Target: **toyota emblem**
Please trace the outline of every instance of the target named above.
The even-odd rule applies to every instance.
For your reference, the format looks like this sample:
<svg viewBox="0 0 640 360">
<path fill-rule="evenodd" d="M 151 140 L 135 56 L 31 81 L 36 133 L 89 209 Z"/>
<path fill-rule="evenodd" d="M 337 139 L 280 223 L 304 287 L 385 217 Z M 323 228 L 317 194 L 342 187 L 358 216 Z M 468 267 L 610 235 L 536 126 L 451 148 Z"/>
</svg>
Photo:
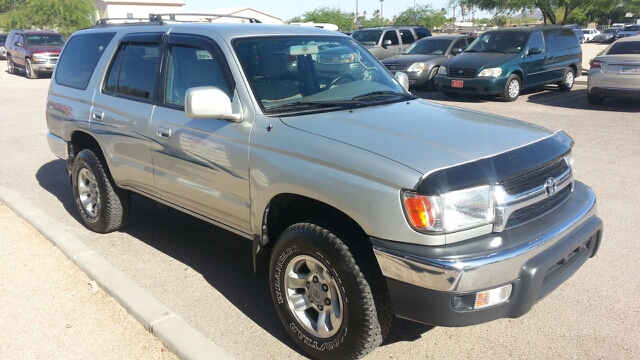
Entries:
<svg viewBox="0 0 640 360">
<path fill-rule="evenodd" d="M 545 191 L 548 196 L 553 196 L 557 191 L 557 182 L 555 178 L 551 177 L 552 178 L 547 179 L 544 185 Z"/>
</svg>

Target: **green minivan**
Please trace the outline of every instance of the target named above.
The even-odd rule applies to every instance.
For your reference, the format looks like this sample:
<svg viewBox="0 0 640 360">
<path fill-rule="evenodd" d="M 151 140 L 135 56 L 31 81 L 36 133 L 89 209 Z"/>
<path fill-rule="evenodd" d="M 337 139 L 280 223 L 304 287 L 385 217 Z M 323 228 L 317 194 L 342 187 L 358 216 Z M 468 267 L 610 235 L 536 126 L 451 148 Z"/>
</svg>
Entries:
<svg viewBox="0 0 640 360">
<path fill-rule="evenodd" d="M 582 48 L 573 31 L 569 28 L 556 26 L 532 26 L 497 29 L 485 32 L 481 35 L 461 54 L 448 60 L 440 67 L 435 79 L 436 88 L 442 90 L 445 95 L 450 96 L 461 94 L 488 95 L 499 95 L 503 101 L 513 101 L 517 99 L 522 89 L 541 87 L 548 84 L 557 84 L 561 91 L 567 91 L 572 88 L 576 77 L 582 73 Z"/>
</svg>

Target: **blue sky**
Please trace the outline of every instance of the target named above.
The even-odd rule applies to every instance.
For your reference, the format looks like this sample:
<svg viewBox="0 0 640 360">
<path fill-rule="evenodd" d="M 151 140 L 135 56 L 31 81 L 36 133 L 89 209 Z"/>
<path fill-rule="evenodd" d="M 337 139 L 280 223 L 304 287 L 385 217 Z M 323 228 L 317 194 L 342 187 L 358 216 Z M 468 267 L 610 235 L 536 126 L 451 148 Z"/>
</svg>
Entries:
<svg viewBox="0 0 640 360">
<path fill-rule="evenodd" d="M 186 4 L 183 9 L 187 11 L 208 10 L 218 8 L 250 7 L 286 20 L 322 6 L 337 8 L 345 12 L 356 12 L 356 3 L 358 3 L 358 11 L 361 15 L 365 10 L 368 18 L 372 17 L 373 11 L 381 9 L 381 2 L 378 0 L 324 0 L 320 1 L 308 0 L 270 0 L 272 1 L 257 0 L 215 1 L 209 0 L 183 0 Z M 382 4 L 382 12 L 384 17 L 389 19 L 401 12 L 414 5 L 414 0 L 385 0 Z M 447 6 L 449 0 L 435 0 L 425 1 L 415 0 L 415 5 L 430 5 L 436 10 Z M 487 14 L 476 13 L 476 17 L 480 17 L 487 16 Z M 452 16 L 449 8 L 447 16 Z"/>
</svg>

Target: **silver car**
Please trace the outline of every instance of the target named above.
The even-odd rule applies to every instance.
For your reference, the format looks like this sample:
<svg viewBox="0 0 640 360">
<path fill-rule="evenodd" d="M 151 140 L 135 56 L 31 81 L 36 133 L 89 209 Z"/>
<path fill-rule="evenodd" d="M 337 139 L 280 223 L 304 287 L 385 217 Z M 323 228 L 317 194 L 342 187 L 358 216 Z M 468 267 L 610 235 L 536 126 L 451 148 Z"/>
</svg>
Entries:
<svg viewBox="0 0 640 360">
<path fill-rule="evenodd" d="M 605 97 L 633 98 L 640 99 L 640 36 L 620 38 L 612 44 L 599 55 L 591 61 L 588 79 L 587 99 L 590 104 L 598 105 L 603 103 Z"/>
</svg>

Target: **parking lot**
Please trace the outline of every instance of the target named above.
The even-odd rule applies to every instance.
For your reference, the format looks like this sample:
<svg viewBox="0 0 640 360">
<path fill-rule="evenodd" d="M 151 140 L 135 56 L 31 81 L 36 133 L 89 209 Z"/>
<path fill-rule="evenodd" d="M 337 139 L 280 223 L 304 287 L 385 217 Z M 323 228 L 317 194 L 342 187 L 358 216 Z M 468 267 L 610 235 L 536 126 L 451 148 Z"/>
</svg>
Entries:
<svg viewBox="0 0 640 360">
<path fill-rule="evenodd" d="M 598 197 L 598 209 L 605 226 L 602 246 L 597 256 L 589 261 L 570 279 L 520 319 L 505 319 L 465 328 L 432 327 L 396 318 L 386 342 L 366 359 L 404 359 L 411 358 L 462 359 L 482 357 L 504 359 L 640 359 L 640 305 L 636 300 L 640 295 L 640 223 L 634 215 L 640 213 L 640 115 L 640 104 L 634 101 L 609 99 L 601 107 L 587 104 L 585 78 L 580 76 L 572 91 L 560 93 L 554 85 L 540 91 L 523 93 L 515 102 L 507 103 L 491 98 L 448 98 L 439 92 L 417 92 L 417 96 L 444 106 L 453 106 L 515 118 L 553 129 L 562 129 L 575 139 L 574 149 L 576 177 L 594 189 Z M 30 201 L 200 332 L 238 359 L 305 358 L 285 332 L 272 304 L 266 278 L 255 279 L 252 274 L 251 243 L 214 226 L 138 196 L 132 198 L 132 219 L 123 231 L 102 236 L 83 228 L 76 210 L 63 162 L 51 155 L 45 137 L 47 130 L 44 114 L 49 79 L 31 80 L 2 71 L 0 75 L 0 104 L 4 133 L 0 146 L 0 183 Z M 605 45 L 585 44 L 584 62 Z"/>
</svg>

